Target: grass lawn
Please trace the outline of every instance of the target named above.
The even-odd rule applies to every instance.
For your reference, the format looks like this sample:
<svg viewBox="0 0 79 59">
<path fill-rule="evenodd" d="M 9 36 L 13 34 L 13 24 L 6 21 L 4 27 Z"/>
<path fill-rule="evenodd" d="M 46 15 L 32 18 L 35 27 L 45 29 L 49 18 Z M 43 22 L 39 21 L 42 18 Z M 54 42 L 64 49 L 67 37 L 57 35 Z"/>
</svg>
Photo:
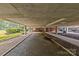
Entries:
<svg viewBox="0 0 79 59">
<path fill-rule="evenodd" d="M 3 31 L 0 31 L 0 41 L 6 40 L 12 38 L 14 38 L 21 35 L 21 33 L 20 33 L 8 34 L 9 35 L 5 34 L 7 32 Z"/>
</svg>

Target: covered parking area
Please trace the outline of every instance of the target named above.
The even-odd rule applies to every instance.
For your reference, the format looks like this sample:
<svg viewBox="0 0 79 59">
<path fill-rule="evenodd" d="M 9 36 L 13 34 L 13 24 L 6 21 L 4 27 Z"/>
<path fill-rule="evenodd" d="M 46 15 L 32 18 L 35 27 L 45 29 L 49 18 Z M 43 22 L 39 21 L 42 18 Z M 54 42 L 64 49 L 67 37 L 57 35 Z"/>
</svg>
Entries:
<svg viewBox="0 0 79 59">
<path fill-rule="evenodd" d="M 5 4 L 7 3 L 3 4 L 0 4 L 0 18 L 2 19 L 6 19 L 6 20 L 22 24 L 23 25 L 25 26 L 23 27 L 27 27 L 30 28 L 30 33 L 31 31 L 32 36 L 27 40 L 26 41 L 24 44 L 24 48 L 22 45 L 20 46 L 23 50 L 23 47 L 27 53 L 23 54 L 26 55 L 56 55 L 57 53 L 55 54 L 53 54 L 54 52 L 53 53 L 54 49 L 53 51 L 54 47 L 53 49 L 54 45 L 52 48 L 52 44 L 47 41 L 44 42 L 44 40 L 43 41 L 39 39 L 44 39 L 42 36 L 38 36 L 41 34 L 33 32 L 34 29 L 38 28 L 42 28 L 45 30 L 43 31 L 46 35 L 47 32 L 49 34 L 50 32 L 50 34 L 52 33 L 53 35 L 53 30 L 52 32 L 53 29 L 50 31 L 50 28 L 54 28 L 54 27 L 57 28 L 60 26 L 67 26 L 65 27 L 70 26 L 78 26 L 79 24 L 79 19 L 78 21 L 79 17 L 79 4 L 74 4 L 70 3 L 72 4 L 69 4 L 65 3 L 67 4 L 61 3 L 63 4 L 49 3 L 51 4 L 47 3 L 43 4 L 37 3 L 32 4 L 30 3 L 20 3 L 18 4 L 14 3 L 8 4 L 10 3 Z M 17 52 L 15 51 L 18 51 L 19 48 L 15 48 L 17 49 L 12 52 L 6 55 L 18 55 L 19 52 L 20 52 L 21 56 L 23 52 L 21 51 Z M 54 35 L 58 35 L 57 33 L 57 29 L 55 29 L 56 34 Z M 75 55 L 73 53 L 69 52 L 71 55 Z M 46 32 L 46 28 L 48 28 L 48 31 Z M 25 43 L 27 42 L 27 47 L 25 47 L 26 45 Z M 62 52 L 58 52 L 58 55 L 61 53 Z M 29 39 L 30 40 L 33 39 L 30 43 Z M 33 46 L 35 48 L 32 48 L 32 44 Z M 0 55 L 2 55 L 6 54 L 4 53 L 2 54 Z M 25 30 L 24 33 L 26 34 Z M 37 50 L 36 51 L 36 52 L 33 51 Z M 43 44 L 45 43 L 46 45 Z M 46 48 L 41 48 L 44 47 Z M 27 28 L 23 28 L 25 29 Z M 55 48 L 57 48 L 56 46 Z M 60 50 L 62 50 L 61 48 Z M 37 39 L 39 40 L 36 40 Z M 37 44 L 34 44 L 35 43 Z M 45 50 L 46 49 L 48 50 Z M 27 52 L 28 51 L 30 52 Z M 14 52 L 16 53 L 13 53 Z M 44 54 L 45 53 L 47 54 Z"/>
</svg>

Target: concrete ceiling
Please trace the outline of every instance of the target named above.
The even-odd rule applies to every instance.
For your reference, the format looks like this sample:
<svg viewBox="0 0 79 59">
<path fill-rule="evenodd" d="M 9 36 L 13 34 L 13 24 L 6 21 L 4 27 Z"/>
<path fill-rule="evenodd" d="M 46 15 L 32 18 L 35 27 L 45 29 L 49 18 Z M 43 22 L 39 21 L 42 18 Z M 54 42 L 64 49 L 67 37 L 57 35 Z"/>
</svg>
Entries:
<svg viewBox="0 0 79 59">
<path fill-rule="evenodd" d="M 75 3 L 73 4 L 70 3 L 70 4 L 65 3 L 65 4 L 47 3 L 48 4 L 44 3 L 43 4 L 39 3 L 32 3 L 34 4 L 28 3 L 21 3 L 15 4 L 17 3 L 9 4 L 2 4 L 4 3 L 0 4 L 0 18 L 5 18 L 9 20 L 14 21 L 19 23 L 24 24 L 28 26 L 34 27 L 38 27 L 45 26 L 51 23 L 52 22 L 54 22 L 60 19 L 65 18 L 66 18 L 66 19 L 60 22 L 58 22 L 54 25 L 59 24 L 61 24 L 61 22 L 66 22 L 68 24 L 72 24 L 76 19 L 78 25 L 79 20 L 79 4 L 76 3 L 75 5 Z"/>
</svg>

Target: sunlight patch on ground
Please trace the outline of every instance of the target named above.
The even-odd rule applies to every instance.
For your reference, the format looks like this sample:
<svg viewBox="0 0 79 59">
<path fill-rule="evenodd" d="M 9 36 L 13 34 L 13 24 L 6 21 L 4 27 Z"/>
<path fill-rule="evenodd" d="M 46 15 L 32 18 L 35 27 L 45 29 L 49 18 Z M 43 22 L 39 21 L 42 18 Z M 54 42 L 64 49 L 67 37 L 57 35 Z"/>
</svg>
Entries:
<svg viewBox="0 0 79 59">
<path fill-rule="evenodd" d="M 0 36 L 3 35 L 7 34 L 6 33 L 6 31 L 4 30 L 0 30 Z"/>
</svg>

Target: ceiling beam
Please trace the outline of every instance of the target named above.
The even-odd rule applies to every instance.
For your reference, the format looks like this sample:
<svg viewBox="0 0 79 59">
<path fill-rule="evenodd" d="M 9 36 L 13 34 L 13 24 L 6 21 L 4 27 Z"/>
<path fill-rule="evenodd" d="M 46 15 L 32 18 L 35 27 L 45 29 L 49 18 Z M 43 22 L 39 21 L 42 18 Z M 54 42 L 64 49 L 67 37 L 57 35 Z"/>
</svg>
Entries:
<svg viewBox="0 0 79 59">
<path fill-rule="evenodd" d="M 9 3 L 15 10 L 17 10 L 20 15 L 24 16 L 24 14 L 23 14 L 19 11 L 20 10 L 16 8 L 13 4 Z"/>
<path fill-rule="evenodd" d="M 62 18 L 58 20 L 50 23 L 46 25 L 46 27 L 50 26 L 62 21 L 66 20 L 66 18 Z"/>
</svg>

